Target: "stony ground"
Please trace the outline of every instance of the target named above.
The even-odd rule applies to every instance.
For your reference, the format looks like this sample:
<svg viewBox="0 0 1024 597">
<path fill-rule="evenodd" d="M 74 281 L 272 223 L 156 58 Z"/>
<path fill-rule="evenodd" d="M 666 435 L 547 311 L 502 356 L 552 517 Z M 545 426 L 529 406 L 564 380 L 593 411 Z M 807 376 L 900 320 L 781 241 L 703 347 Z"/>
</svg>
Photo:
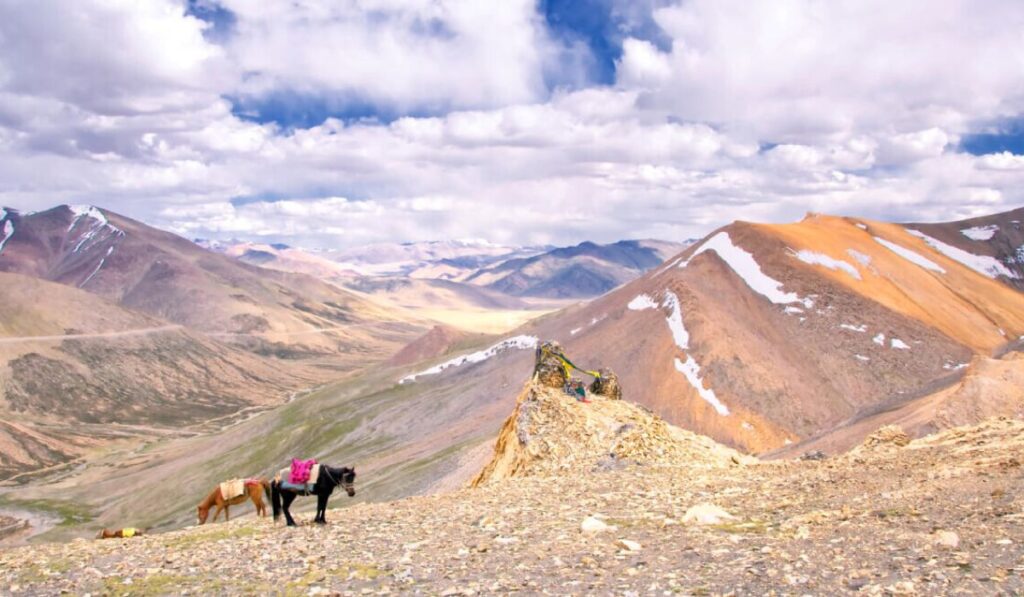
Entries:
<svg viewBox="0 0 1024 597">
<path fill-rule="evenodd" d="M 468 594 L 775 594 L 1020 594 L 1024 587 L 1024 423 L 994 420 L 976 428 L 956 430 L 898 447 L 891 438 L 846 456 L 823 460 L 740 465 L 716 470 L 618 463 L 551 477 L 530 477 L 442 495 L 330 511 L 328 526 L 280 527 L 267 520 L 245 520 L 128 540 L 86 540 L 0 551 L 0 592 L 7 594 L 254 594 Z M 715 511 L 711 504 L 736 517 L 715 519 Z"/>
</svg>

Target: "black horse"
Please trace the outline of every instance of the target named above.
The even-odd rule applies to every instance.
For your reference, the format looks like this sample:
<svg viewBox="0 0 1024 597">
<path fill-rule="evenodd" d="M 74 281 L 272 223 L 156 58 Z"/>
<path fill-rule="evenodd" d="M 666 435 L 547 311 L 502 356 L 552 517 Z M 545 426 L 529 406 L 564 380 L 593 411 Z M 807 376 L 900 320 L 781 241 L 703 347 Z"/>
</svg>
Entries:
<svg viewBox="0 0 1024 597">
<path fill-rule="evenodd" d="M 354 484 L 356 475 L 355 469 L 346 467 L 332 467 L 325 465 L 321 465 L 318 479 L 311 492 L 299 492 L 292 489 L 281 487 L 280 479 L 276 479 L 270 483 L 270 489 L 274 520 L 278 521 L 282 508 L 289 527 L 297 525 L 289 512 L 289 507 L 298 495 L 316 495 L 318 499 L 316 516 L 314 522 L 321 524 L 326 524 L 325 515 L 329 497 L 337 486 L 342 486 L 350 498 L 355 496 Z"/>
</svg>

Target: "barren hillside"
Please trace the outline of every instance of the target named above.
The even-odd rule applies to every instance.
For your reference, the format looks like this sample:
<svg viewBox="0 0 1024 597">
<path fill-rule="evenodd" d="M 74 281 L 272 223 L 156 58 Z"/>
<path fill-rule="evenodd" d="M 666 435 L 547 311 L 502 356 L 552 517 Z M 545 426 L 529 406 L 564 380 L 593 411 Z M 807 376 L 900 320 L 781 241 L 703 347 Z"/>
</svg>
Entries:
<svg viewBox="0 0 1024 597">
<path fill-rule="evenodd" d="M 323 371 L 261 357 L 177 325 L 126 309 L 98 296 L 74 288 L 17 274 L 0 273 L 0 479 L 65 462 L 119 440 L 174 433 L 184 426 L 234 416 L 247 409 L 282 404 L 291 392 L 323 381 Z"/>
<path fill-rule="evenodd" d="M 424 329 L 419 323 L 311 276 L 261 269 L 203 249 L 188 240 L 93 206 L 60 206 L 28 216 L 6 209 L 6 221 L 11 222 L 13 231 L 0 253 L 0 271 L 24 274 L 80 288 L 108 299 L 120 305 L 236 343 L 252 351 L 291 358 L 344 355 L 368 360 L 385 358 Z"/>
<path fill-rule="evenodd" d="M 855 219 L 813 215 L 794 225 L 761 225 L 738 222 L 717 231 L 642 278 L 577 309 L 571 309 L 527 327 L 536 336 L 560 340 L 572 358 L 588 366 L 605 365 L 617 371 L 638 401 L 676 424 L 748 451 L 761 452 L 818 435 L 852 418 L 905 397 L 930 393 L 955 382 L 974 356 L 989 356 L 1015 346 L 1024 331 L 1024 295 L 990 275 L 944 254 L 906 226 Z"/>
</svg>

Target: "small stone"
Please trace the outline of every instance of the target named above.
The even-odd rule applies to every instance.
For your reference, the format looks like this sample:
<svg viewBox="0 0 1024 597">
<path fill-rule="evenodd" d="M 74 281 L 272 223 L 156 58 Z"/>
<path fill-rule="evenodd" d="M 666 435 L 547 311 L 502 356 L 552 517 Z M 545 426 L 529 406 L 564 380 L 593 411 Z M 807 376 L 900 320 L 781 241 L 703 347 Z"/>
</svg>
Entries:
<svg viewBox="0 0 1024 597">
<path fill-rule="evenodd" d="M 959 537 L 956 532 L 948 531 L 939 531 L 935 533 L 935 543 L 941 547 L 949 549 L 954 549 L 958 547 L 959 543 Z"/>
<path fill-rule="evenodd" d="M 733 515 L 721 508 L 712 504 L 705 503 L 693 506 L 687 510 L 682 520 L 685 523 L 691 523 L 701 525 L 711 525 L 720 524 L 725 521 L 737 519 Z"/>
<path fill-rule="evenodd" d="M 900 581 L 885 588 L 885 592 L 890 595 L 897 596 L 909 596 L 916 595 L 917 591 L 913 582 L 907 581 Z"/>
<path fill-rule="evenodd" d="M 588 516 L 581 524 L 581 531 L 585 533 L 598 533 L 612 530 L 616 527 L 614 527 L 593 516 Z"/>
<path fill-rule="evenodd" d="M 639 543 L 631 540 L 625 539 L 620 539 L 615 542 L 616 546 L 626 551 L 633 552 L 639 551 L 643 548 Z"/>
</svg>

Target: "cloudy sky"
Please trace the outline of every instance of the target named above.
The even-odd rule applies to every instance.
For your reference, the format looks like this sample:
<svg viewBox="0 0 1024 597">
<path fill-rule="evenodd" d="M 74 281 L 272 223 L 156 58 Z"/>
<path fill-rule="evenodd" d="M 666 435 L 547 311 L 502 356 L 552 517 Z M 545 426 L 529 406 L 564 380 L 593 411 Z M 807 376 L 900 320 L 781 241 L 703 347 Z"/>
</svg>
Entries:
<svg viewBox="0 0 1024 597">
<path fill-rule="evenodd" d="M 809 210 L 905 221 L 953 219 L 1024 206 L 1024 2 L 931 0 L 536 0 L 0 0 L 0 204 L 31 211 L 67 202 L 96 204 L 191 237 L 260 238 L 312 246 L 345 246 L 380 241 L 480 238 L 502 243 L 556 243 L 646 237 L 687 239 L 735 219 L 790 222 Z"/>
</svg>

